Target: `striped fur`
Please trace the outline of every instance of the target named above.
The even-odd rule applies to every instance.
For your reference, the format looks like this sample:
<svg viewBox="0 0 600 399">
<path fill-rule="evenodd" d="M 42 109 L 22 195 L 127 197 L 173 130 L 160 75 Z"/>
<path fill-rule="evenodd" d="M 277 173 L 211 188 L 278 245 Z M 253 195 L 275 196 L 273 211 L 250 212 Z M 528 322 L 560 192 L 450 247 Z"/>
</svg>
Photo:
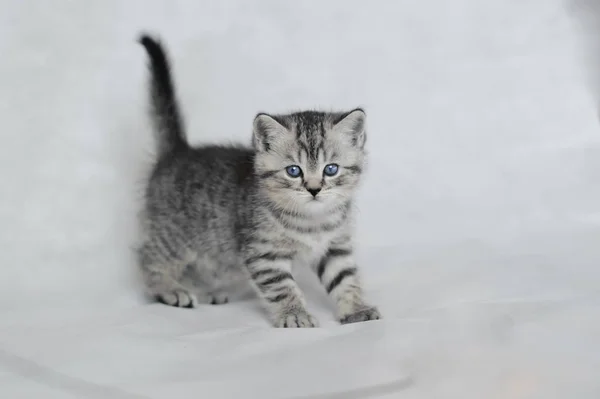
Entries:
<svg viewBox="0 0 600 399">
<path fill-rule="evenodd" d="M 294 277 L 294 267 L 312 267 L 336 305 L 338 319 L 344 323 L 379 319 L 379 311 L 364 301 L 352 244 L 352 201 L 365 164 L 365 112 L 360 109 L 337 113 L 307 111 L 281 115 L 258 114 L 254 119 L 253 147 L 213 146 L 191 147 L 187 144 L 164 49 L 156 40 L 145 36 L 140 40 L 149 53 L 151 77 L 151 102 L 160 151 L 147 185 L 142 219 L 144 236 L 139 248 L 139 264 L 148 292 L 162 302 L 172 306 L 195 307 L 199 302 L 216 304 L 227 302 L 229 294 L 240 285 L 248 285 L 258 294 L 273 324 L 279 327 L 314 327 L 318 322 L 307 310 L 304 296 Z M 336 176 L 324 175 L 324 166 L 333 163 L 340 166 Z M 289 165 L 297 165 L 303 171 L 299 177 L 292 177 L 285 171 Z"/>
</svg>

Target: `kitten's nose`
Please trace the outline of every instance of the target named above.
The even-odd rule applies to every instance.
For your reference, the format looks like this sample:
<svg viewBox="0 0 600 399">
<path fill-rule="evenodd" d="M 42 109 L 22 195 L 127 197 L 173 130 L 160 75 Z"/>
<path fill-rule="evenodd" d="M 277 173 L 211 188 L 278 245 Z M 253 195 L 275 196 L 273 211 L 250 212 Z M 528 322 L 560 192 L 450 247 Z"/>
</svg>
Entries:
<svg viewBox="0 0 600 399">
<path fill-rule="evenodd" d="M 316 197 L 317 195 L 321 190 L 321 188 L 307 188 L 307 191 L 313 195 L 313 197 Z"/>
</svg>

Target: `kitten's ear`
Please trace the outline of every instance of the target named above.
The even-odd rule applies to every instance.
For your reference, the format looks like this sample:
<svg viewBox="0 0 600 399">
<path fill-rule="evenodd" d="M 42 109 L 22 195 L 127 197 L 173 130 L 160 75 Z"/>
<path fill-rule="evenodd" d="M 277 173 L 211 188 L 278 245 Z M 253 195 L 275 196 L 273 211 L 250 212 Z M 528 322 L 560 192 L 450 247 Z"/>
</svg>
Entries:
<svg viewBox="0 0 600 399">
<path fill-rule="evenodd" d="M 275 138 L 288 131 L 283 122 L 280 118 L 263 113 L 259 113 L 254 119 L 253 128 L 253 142 L 254 148 L 258 151 L 269 151 Z"/>
<path fill-rule="evenodd" d="M 366 142 L 366 115 L 363 109 L 358 108 L 340 115 L 334 123 L 333 129 L 343 135 L 350 137 L 353 145 L 363 149 Z"/>
</svg>

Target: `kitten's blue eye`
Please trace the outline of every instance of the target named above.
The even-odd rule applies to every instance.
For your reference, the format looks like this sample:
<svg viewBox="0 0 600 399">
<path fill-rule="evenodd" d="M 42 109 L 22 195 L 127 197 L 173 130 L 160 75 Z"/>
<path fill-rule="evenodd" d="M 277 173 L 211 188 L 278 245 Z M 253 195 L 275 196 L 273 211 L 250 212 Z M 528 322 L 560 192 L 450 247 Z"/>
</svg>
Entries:
<svg viewBox="0 0 600 399">
<path fill-rule="evenodd" d="M 302 171 L 300 167 L 296 165 L 291 165 L 285 168 L 288 175 L 295 178 L 300 176 L 302 173 Z"/>
<path fill-rule="evenodd" d="M 336 164 L 329 164 L 325 166 L 324 170 L 324 174 L 328 176 L 333 176 L 337 174 L 339 169 L 339 166 Z"/>
</svg>

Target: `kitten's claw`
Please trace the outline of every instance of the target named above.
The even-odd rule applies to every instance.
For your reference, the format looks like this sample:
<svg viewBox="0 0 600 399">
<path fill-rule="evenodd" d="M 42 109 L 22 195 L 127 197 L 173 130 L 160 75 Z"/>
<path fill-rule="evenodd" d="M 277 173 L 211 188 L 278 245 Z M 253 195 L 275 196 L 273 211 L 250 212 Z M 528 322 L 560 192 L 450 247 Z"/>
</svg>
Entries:
<svg viewBox="0 0 600 399">
<path fill-rule="evenodd" d="M 192 308 L 196 307 L 197 301 L 195 297 L 191 294 L 185 291 L 179 290 L 167 293 L 157 294 L 157 300 L 162 303 L 170 306 L 186 308 Z"/>
<path fill-rule="evenodd" d="M 347 324 L 381 319 L 382 317 L 380 313 L 376 307 L 365 307 L 367 308 L 362 308 L 350 314 L 341 317 L 340 322 L 343 324 Z"/>
<path fill-rule="evenodd" d="M 318 327 L 318 321 L 311 315 L 305 310 L 301 308 L 295 308 L 287 310 L 283 313 L 278 316 L 274 323 L 275 327 L 282 328 L 309 328 Z"/>
</svg>

